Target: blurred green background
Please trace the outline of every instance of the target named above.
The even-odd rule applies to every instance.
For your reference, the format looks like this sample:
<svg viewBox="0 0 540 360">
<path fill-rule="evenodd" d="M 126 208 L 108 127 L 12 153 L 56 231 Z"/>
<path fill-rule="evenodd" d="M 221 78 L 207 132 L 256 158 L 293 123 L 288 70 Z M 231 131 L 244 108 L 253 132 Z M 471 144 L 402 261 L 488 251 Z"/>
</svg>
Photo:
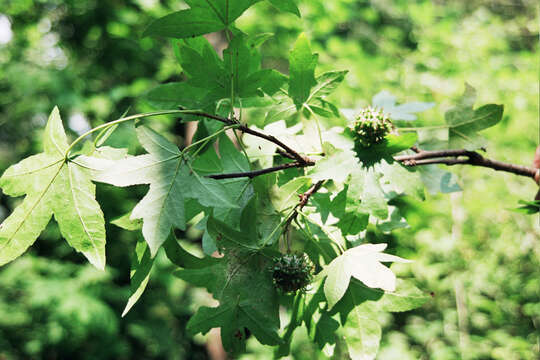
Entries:
<svg viewBox="0 0 540 360">
<path fill-rule="evenodd" d="M 468 82 L 478 90 L 478 104 L 492 102 L 506 105 L 502 123 L 483 133 L 489 139 L 489 157 L 529 166 L 539 139 L 539 56 L 539 7 L 535 0 L 392 1 L 388 0 L 299 0 L 302 19 L 277 11 L 265 3 L 259 3 L 238 20 L 238 27 L 249 34 L 271 32 L 275 36 L 262 46 L 264 66 L 286 71 L 288 51 L 301 30 L 307 33 L 320 60 L 319 71 L 350 69 L 349 76 L 333 97 L 342 108 L 356 108 L 369 104 L 372 96 L 384 89 L 398 96 L 399 101 L 436 101 L 437 107 L 421 114 L 419 123 L 430 125 L 444 123 L 443 115 Z M 417 311 L 385 315 L 382 344 L 378 359 L 540 359 L 540 218 L 508 211 L 521 199 L 532 200 L 537 189 L 533 181 L 485 169 L 451 168 L 459 176 L 464 192 L 430 197 L 424 202 L 406 199 L 406 217 L 411 227 L 388 235 L 371 230 L 367 235 L 371 241 L 388 242 L 393 252 L 416 261 L 410 266 L 394 268 L 401 276 L 414 278 L 422 289 L 433 294 L 433 300 Z M 0 172 L 24 157 L 40 151 L 40 137 L 49 112 L 57 104 L 73 137 L 90 127 L 115 119 L 128 109 L 133 113 L 150 109 L 137 98 L 158 83 L 182 79 L 168 41 L 140 37 L 150 20 L 186 6 L 183 2 L 168 0 L 0 0 Z M 119 317 L 129 295 L 129 259 L 139 235 L 108 226 L 107 272 L 94 270 L 61 239 L 57 226 L 52 222 L 37 242 L 24 256 L 0 269 L 0 359 L 209 359 L 203 337 L 187 338 L 184 328 L 191 314 L 203 302 L 208 301 L 204 292 L 193 288 L 171 275 L 173 267 L 160 252 L 146 294 L 124 319 Z M 109 221 L 129 211 L 144 192 L 144 187 L 127 190 L 98 185 L 98 198 Z M 291 358 L 310 359 L 327 357 L 308 342 L 306 332 L 297 331 Z M 136 141 L 128 125 L 115 132 L 115 144 L 137 152 Z M 270 359 L 273 352 L 252 342 L 246 359 Z M 11 212 L 19 200 L 0 194 L 0 221 Z M 171 119 L 159 123 L 181 142 L 185 128 Z M 190 231 L 179 235 L 196 246 L 199 234 Z M 338 343 L 334 358 L 338 358 L 343 345 Z"/>
</svg>

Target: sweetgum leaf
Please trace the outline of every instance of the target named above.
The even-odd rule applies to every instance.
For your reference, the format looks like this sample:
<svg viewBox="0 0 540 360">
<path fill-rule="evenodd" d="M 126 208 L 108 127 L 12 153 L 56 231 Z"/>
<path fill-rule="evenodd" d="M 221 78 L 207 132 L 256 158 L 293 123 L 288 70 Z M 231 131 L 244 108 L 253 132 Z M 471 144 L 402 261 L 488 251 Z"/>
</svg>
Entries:
<svg viewBox="0 0 540 360">
<path fill-rule="evenodd" d="M 388 205 L 379 181 L 380 175 L 379 173 L 370 170 L 365 174 L 360 197 L 361 201 L 360 204 L 356 206 L 357 211 L 361 213 L 371 214 L 381 219 L 387 218 L 388 214 Z M 349 188 L 348 198 L 355 199 L 355 187 L 352 182 Z"/>
<path fill-rule="evenodd" d="M 343 71 L 333 71 L 327 72 L 317 76 L 316 80 L 316 84 L 313 88 L 310 94 L 310 98 L 322 97 L 331 93 L 339 86 L 344 79 L 348 71 L 347 70 Z"/>
<path fill-rule="evenodd" d="M 146 126 L 138 126 L 137 133 L 139 140 L 149 154 L 132 157 L 114 161 L 98 159 L 81 158 L 88 168 L 93 169 L 93 176 L 96 181 L 108 183 L 118 186 L 129 186 L 139 184 L 150 184 L 149 191 L 133 210 L 131 219 L 143 219 L 143 235 L 149 246 L 153 257 L 169 235 L 172 226 L 184 229 L 189 218 L 188 214 L 194 216 L 198 211 L 191 209 L 197 205 L 187 199 L 196 199 L 198 203 L 205 206 L 237 207 L 228 190 L 219 181 L 203 177 L 195 172 L 191 172 L 179 149 L 172 143 Z"/>
<path fill-rule="evenodd" d="M 352 310 L 347 319 L 340 332 L 346 340 L 347 348 L 350 356 L 352 360 L 364 360 L 375 359 L 378 350 L 382 332 L 381 327 L 374 316 L 373 311 L 367 306 L 360 305 Z M 353 303 L 358 300 L 352 295 L 353 299 L 351 300 Z"/>
<path fill-rule="evenodd" d="M 387 162 L 383 161 L 380 165 L 381 172 L 383 173 L 383 181 L 387 183 L 390 188 L 398 194 L 404 194 L 413 196 L 423 200 L 424 198 L 424 187 L 419 173 L 402 166 L 401 164 L 395 162 L 392 164 L 388 164 Z"/>
<path fill-rule="evenodd" d="M 209 33 L 221 30 L 229 26 L 248 8 L 260 0 L 185 0 L 190 7 L 190 9 L 179 11 L 165 16 L 154 21 L 144 32 L 143 36 L 159 36 L 175 38 L 186 38 Z"/>
<path fill-rule="evenodd" d="M 358 160 L 355 156 L 354 152 L 347 150 L 334 149 L 329 147 L 332 151 L 325 151 L 325 157 L 316 162 L 315 166 L 309 171 L 308 176 L 315 182 L 322 180 L 331 179 L 338 183 L 342 183 L 346 180 L 353 170 L 354 168 L 359 167 Z"/>
<path fill-rule="evenodd" d="M 347 292 L 331 311 L 331 314 L 339 313 L 342 327 L 338 330 L 338 334 L 344 337 L 351 359 L 368 360 L 374 359 L 378 350 L 382 332 L 381 327 L 377 321 L 376 309 L 372 301 L 365 301 L 371 299 L 376 300 L 377 296 L 369 298 L 360 288 L 352 283 Z"/>
<path fill-rule="evenodd" d="M 381 262 L 410 262 L 397 256 L 381 253 L 386 248 L 387 244 L 363 244 L 346 251 L 340 256 L 335 259 L 325 268 L 319 276 L 327 276 L 324 286 L 324 292 L 328 302 L 329 307 L 332 308 L 343 296 L 349 286 L 351 276 L 363 282 L 367 286 L 373 288 L 380 288 L 387 291 L 394 291 L 396 287 L 396 278 L 393 272 L 388 268 L 382 265 Z"/>
<path fill-rule="evenodd" d="M 133 231 L 142 229 L 142 220 L 138 219 L 131 220 L 131 212 L 130 212 L 112 220 L 111 223 L 121 228 L 126 230 Z"/>
<path fill-rule="evenodd" d="M 175 237 L 171 235 L 168 237 L 163 246 L 167 257 L 172 263 L 179 267 L 184 268 L 195 269 L 210 266 L 218 262 L 218 259 L 210 257 L 200 258 L 191 254 L 182 247 L 178 242 Z"/>
<path fill-rule="evenodd" d="M 202 100 L 206 96 L 207 90 L 204 88 L 196 87 L 191 85 L 187 82 L 173 82 L 160 85 L 150 90 L 144 95 L 144 99 L 152 106 L 156 108 L 167 109 L 171 109 L 180 106 L 193 109 L 204 108 L 206 104 Z"/>
<path fill-rule="evenodd" d="M 179 270 L 175 274 L 185 280 L 200 286 L 206 286 L 220 303 L 217 308 L 201 307 L 188 323 L 187 330 L 193 334 L 200 332 L 204 334 L 214 327 L 221 327 L 222 342 L 226 350 L 234 352 L 244 349 L 245 343 L 245 327 L 263 344 L 270 345 L 277 345 L 282 342 L 277 333 L 279 326 L 278 304 L 276 292 L 273 286 L 271 274 L 268 270 L 269 263 L 265 257 L 255 254 L 243 254 L 239 256 L 229 252 L 218 263 L 208 267 L 195 270 Z"/>
<path fill-rule="evenodd" d="M 224 68 L 228 75 L 226 86 L 229 90 L 234 89 L 234 96 L 237 98 L 251 98 L 260 95 L 260 89 L 271 96 L 286 82 L 286 77 L 277 71 L 270 69 L 261 69 L 261 56 L 256 45 L 260 43 L 258 38 L 249 37 L 239 32 L 231 41 L 223 53 L 223 58 Z"/>
<path fill-rule="evenodd" d="M 105 231 L 103 214 L 95 198 L 95 185 L 92 184 L 90 174 L 87 169 L 71 159 L 65 157 L 68 147 L 67 138 L 56 106 L 50 115 L 44 134 L 44 152 L 27 158 L 7 169 L 0 179 L 0 186 L 6 195 L 17 196 L 27 195 L 22 202 L 0 226 L 0 266 L 20 256 L 36 239 L 48 223 L 53 214 L 59 225 L 61 233 L 72 247 L 83 253 L 94 266 L 103 269 L 105 265 Z"/>
<path fill-rule="evenodd" d="M 289 56 L 289 71 L 288 98 L 278 98 L 279 103 L 271 108 L 267 114 L 265 120 L 265 124 L 281 120 L 286 120 L 299 112 L 303 113 L 306 118 L 310 118 L 313 114 L 329 118 L 341 116 L 336 106 L 323 99 L 329 94 L 343 81 L 347 71 L 335 71 L 325 73 L 315 78 L 315 70 L 318 58 L 317 54 L 312 54 L 309 42 L 305 34 L 301 34 L 297 40 Z"/>
<path fill-rule="evenodd" d="M 301 108 L 308 98 L 310 94 L 311 88 L 317 84 L 314 73 L 318 57 L 316 54 L 312 54 L 309 41 L 303 32 L 298 38 L 289 56 L 289 95 L 292 99 L 297 109 Z"/>
<path fill-rule="evenodd" d="M 356 359 L 373 359 L 377 352 L 381 335 L 381 329 L 376 319 L 378 312 L 397 312 L 408 311 L 420 307 L 429 300 L 430 296 L 422 292 L 409 281 L 397 280 L 395 291 L 389 292 L 374 288 L 367 287 L 356 279 L 352 279 L 345 294 L 330 311 L 330 315 L 339 314 L 342 328 L 338 330 L 338 334 L 344 335 L 351 358 Z"/>
<path fill-rule="evenodd" d="M 212 238 L 216 239 L 218 246 L 228 249 L 233 249 L 235 248 L 245 250 L 258 250 L 259 240 L 256 234 L 248 234 L 243 231 L 238 231 L 230 227 L 226 224 L 216 219 L 212 216 L 210 216 L 207 221 L 207 230 Z"/>
<path fill-rule="evenodd" d="M 336 344 L 336 332 L 340 326 L 339 322 L 334 319 L 330 316 L 328 312 L 323 312 L 317 322 L 315 326 L 313 340 L 321 350 L 326 344 Z"/>
<path fill-rule="evenodd" d="M 485 141 L 477 132 L 495 125 L 501 120 L 504 109 L 503 105 L 489 104 L 476 109 L 472 109 L 476 98 L 476 90 L 466 83 L 466 88 L 462 96 L 455 107 L 449 110 L 445 114 L 445 120 L 449 127 L 449 144 L 450 148 L 464 148 L 468 150 L 475 150 L 485 145 Z"/>
<path fill-rule="evenodd" d="M 233 93 L 236 107 L 257 106 L 265 106 L 273 100 L 263 94 L 272 95 L 281 88 L 286 81 L 287 77 L 275 70 L 267 69 L 261 69 L 261 56 L 257 47 L 269 36 L 262 36 L 249 37 L 239 31 L 235 31 L 235 35 L 223 53 L 223 60 L 219 57 L 210 43 L 203 37 L 198 37 L 172 41 L 177 59 L 187 79 L 186 81 L 160 85 L 148 92 L 144 97 L 151 105 L 159 108 L 180 106 L 191 109 L 200 109 L 213 113 L 222 113 L 225 117 L 231 106 L 230 100 Z M 196 119 L 193 115 L 183 115 L 181 119 L 188 121 Z"/>
</svg>

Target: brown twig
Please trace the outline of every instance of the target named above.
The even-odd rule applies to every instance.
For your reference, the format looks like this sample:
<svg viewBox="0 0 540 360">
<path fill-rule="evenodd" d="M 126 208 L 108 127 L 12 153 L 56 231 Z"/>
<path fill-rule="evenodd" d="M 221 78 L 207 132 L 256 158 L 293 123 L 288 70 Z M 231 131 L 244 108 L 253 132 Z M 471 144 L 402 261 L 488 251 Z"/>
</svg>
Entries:
<svg viewBox="0 0 540 360">
<path fill-rule="evenodd" d="M 324 183 L 325 180 L 321 180 L 314 184 L 304 193 L 299 195 L 300 201 L 295 207 L 292 213 L 287 220 L 284 226 L 285 232 L 292 222 L 297 218 L 298 214 L 308 202 L 310 197 L 320 189 Z"/>
<path fill-rule="evenodd" d="M 302 164 L 306 164 L 312 161 L 308 158 L 301 155 L 296 151 L 291 148 L 272 135 L 268 135 L 248 127 L 246 125 L 240 124 L 236 129 L 248 134 L 258 137 L 262 138 L 271 142 L 282 148 L 285 152 L 293 157 L 298 163 Z M 204 117 L 215 120 L 219 121 L 227 125 L 237 125 L 239 124 L 237 120 L 223 117 L 202 112 L 195 111 L 193 112 L 185 112 L 185 114 Z"/>
<path fill-rule="evenodd" d="M 416 149 L 419 150 L 416 154 L 396 156 L 394 159 L 406 166 L 418 166 L 432 164 L 442 164 L 450 166 L 455 165 L 470 165 L 490 168 L 494 170 L 507 172 L 522 176 L 531 177 L 533 180 L 538 170 L 533 168 L 503 162 L 486 158 L 474 151 L 470 151 L 462 149 L 428 151 Z"/>
<path fill-rule="evenodd" d="M 268 168 L 257 170 L 249 171 L 247 172 L 229 173 L 209 175 L 207 177 L 215 179 L 242 178 L 241 177 L 255 178 L 254 177 L 269 173 L 286 169 L 291 168 L 300 168 L 310 166 L 312 166 L 316 163 L 310 160 L 309 162 L 302 163 L 296 162 L 292 162 Z"/>
<path fill-rule="evenodd" d="M 436 150 L 432 151 L 422 150 L 414 146 L 410 149 L 416 153 L 414 154 L 397 156 L 394 159 L 406 166 L 412 167 L 433 164 L 442 164 L 450 166 L 455 165 L 469 165 L 490 168 L 499 171 L 503 171 L 534 179 L 538 174 L 538 169 L 503 162 L 486 158 L 481 155 L 477 152 L 460 149 Z M 204 117 L 216 120 L 228 125 L 240 125 L 236 128 L 243 132 L 269 141 L 282 148 L 277 150 L 281 155 L 296 160 L 295 162 L 289 163 L 274 167 L 242 173 L 218 174 L 208 176 L 217 179 L 247 177 L 252 178 L 256 176 L 293 167 L 302 167 L 313 166 L 315 162 L 307 157 L 303 156 L 288 146 L 272 135 L 268 135 L 238 123 L 237 119 L 232 119 L 197 111 L 185 113 L 187 114 Z"/>
<path fill-rule="evenodd" d="M 277 154 L 278 154 L 284 157 L 294 160 L 295 158 L 290 154 L 286 152 L 281 149 L 277 148 L 279 149 L 276 149 Z"/>
</svg>

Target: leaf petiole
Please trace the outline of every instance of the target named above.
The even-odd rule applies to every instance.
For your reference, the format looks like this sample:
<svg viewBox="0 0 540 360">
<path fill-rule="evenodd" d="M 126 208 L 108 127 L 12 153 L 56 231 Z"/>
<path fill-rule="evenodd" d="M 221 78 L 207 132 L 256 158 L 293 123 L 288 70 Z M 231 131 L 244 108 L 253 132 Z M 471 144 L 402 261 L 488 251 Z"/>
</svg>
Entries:
<svg viewBox="0 0 540 360">
<path fill-rule="evenodd" d="M 175 114 L 184 113 L 191 113 L 197 110 L 162 110 L 153 112 L 138 114 L 120 118 L 116 120 L 100 125 L 88 131 L 81 135 L 72 142 L 65 152 L 64 156 L 67 160 L 72 149 L 87 136 L 93 133 L 110 127 L 121 123 L 142 118 L 161 115 Z"/>
</svg>

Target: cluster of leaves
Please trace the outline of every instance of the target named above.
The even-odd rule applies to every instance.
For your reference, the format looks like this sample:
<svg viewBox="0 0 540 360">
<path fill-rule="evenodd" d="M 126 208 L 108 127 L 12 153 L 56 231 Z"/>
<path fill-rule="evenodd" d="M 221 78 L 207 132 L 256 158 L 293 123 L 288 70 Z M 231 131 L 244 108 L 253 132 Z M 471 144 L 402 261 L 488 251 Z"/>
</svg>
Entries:
<svg viewBox="0 0 540 360">
<path fill-rule="evenodd" d="M 458 190 L 449 173 L 430 166 L 414 172 L 394 161 L 392 155 L 432 140 L 422 129 L 410 129 L 405 133 L 391 134 L 359 150 L 354 138 L 347 130 L 347 121 L 336 106 L 325 99 L 345 77 L 346 71 L 327 72 L 315 77 L 317 59 L 306 36 L 301 34 L 289 55 L 289 75 L 270 69 L 262 69 L 258 47 L 269 35 L 248 36 L 234 26 L 234 21 L 256 1 L 220 1 L 210 2 L 188 1 L 189 8 L 156 20 L 145 33 L 172 38 L 177 57 L 187 81 L 161 85 L 147 93 L 146 99 L 157 107 L 184 108 L 129 117 L 90 131 L 104 130 L 77 152 L 72 151 L 82 138 L 69 145 L 57 108 L 52 111 L 43 137 L 44 152 L 28 158 L 9 168 L 0 179 L 0 186 L 6 194 L 26 198 L 0 226 L 0 265 L 17 258 L 33 243 L 54 215 L 64 239 L 99 269 L 105 266 L 105 217 L 95 199 L 95 181 L 121 187 L 149 184 L 148 192 L 128 215 L 114 222 L 127 230 L 141 230 L 145 241 L 137 244 L 132 279 L 132 294 L 123 314 L 130 310 L 145 289 L 156 254 L 163 247 L 169 259 L 179 267 L 175 276 L 209 291 L 219 303 L 216 307 L 201 307 L 188 323 L 188 331 L 195 335 L 220 326 L 223 346 L 232 353 L 243 352 L 249 333 L 263 344 L 276 346 L 276 355 L 287 355 L 293 331 L 305 325 L 311 338 L 319 347 L 329 351 L 339 338 L 344 339 L 351 358 L 374 359 L 382 336 L 377 313 L 406 311 L 424 304 L 429 298 L 408 281 L 400 280 L 381 262 L 407 262 L 398 256 L 381 253 L 387 245 L 365 243 L 363 235 L 370 223 L 385 233 L 407 225 L 400 212 L 399 199 L 403 194 L 423 199 L 425 190 L 447 192 Z M 132 156 L 124 150 L 103 145 L 115 129 L 114 124 L 156 114 L 177 112 L 181 122 L 203 117 L 192 144 L 180 151 L 178 146 L 146 125 L 137 123 L 136 134 L 147 154 Z M 476 149 L 480 146 L 478 132 L 500 121 L 503 107 L 489 104 L 473 110 L 474 92 L 469 86 L 457 106 L 446 113 L 447 145 Z M 273 258 L 279 256 L 281 234 L 294 238 L 294 245 L 306 253 L 318 273 L 304 293 L 284 294 L 279 292 L 269 269 Z M 398 127 L 432 104 L 418 103 L 398 105 L 389 93 L 376 94 L 372 104 L 388 112 Z M 202 250 L 207 256 L 198 258 L 184 250 L 172 235 L 173 228 L 185 230 L 190 224 L 203 231 Z M 202 35 L 223 29 L 231 41 L 221 58 Z M 237 111 L 241 116 L 245 108 L 258 108 L 267 112 L 263 122 L 244 121 L 233 118 Z M 290 169 L 253 176 L 253 171 L 289 163 L 298 154 L 305 162 Z M 241 152 L 224 133 L 229 128 L 249 128 L 252 132 L 238 141 Z M 287 306 L 291 312 L 290 323 L 280 331 L 279 304 Z M 299 15 L 293 1 L 269 1 L 283 10 Z M 298 195 L 310 197 L 308 206 L 298 208 Z M 296 150 L 294 154 L 274 139 L 279 139 Z M 224 255 L 220 259 L 209 256 L 217 251 Z M 292 169 L 314 164 L 309 170 Z M 308 192 L 318 184 L 318 193 Z M 244 173 L 243 177 L 226 175 Z"/>
</svg>

